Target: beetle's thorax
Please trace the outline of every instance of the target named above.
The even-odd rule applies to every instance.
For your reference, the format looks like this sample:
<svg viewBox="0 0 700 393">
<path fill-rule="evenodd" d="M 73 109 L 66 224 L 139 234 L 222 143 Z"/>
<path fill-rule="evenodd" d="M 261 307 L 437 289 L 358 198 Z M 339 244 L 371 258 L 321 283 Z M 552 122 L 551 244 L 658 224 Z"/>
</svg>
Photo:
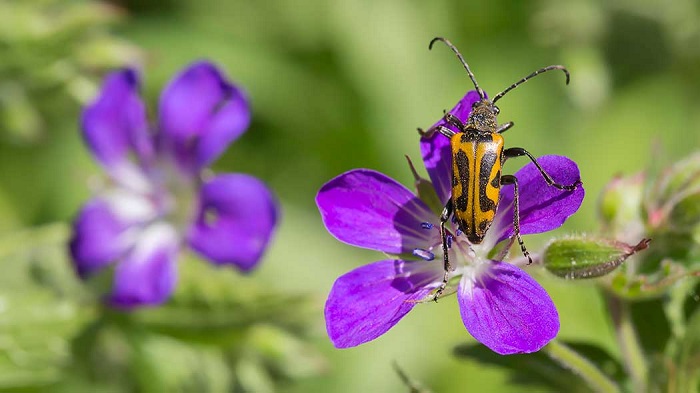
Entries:
<svg viewBox="0 0 700 393">
<path fill-rule="evenodd" d="M 474 129 L 481 132 L 495 132 L 498 126 L 497 119 L 498 111 L 493 103 L 489 99 L 484 98 L 474 104 L 467 121 L 467 128 Z"/>
</svg>

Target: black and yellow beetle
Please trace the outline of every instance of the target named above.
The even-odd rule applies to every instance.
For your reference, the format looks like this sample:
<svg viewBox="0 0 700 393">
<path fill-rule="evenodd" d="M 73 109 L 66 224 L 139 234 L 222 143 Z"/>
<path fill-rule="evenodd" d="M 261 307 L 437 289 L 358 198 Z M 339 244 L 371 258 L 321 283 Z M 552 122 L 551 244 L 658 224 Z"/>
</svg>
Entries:
<svg viewBox="0 0 700 393">
<path fill-rule="evenodd" d="M 438 131 L 450 139 L 452 158 L 452 193 L 443 210 L 440 219 L 440 232 L 442 243 L 445 275 L 442 284 L 434 294 L 432 299 L 437 300 L 446 287 L 451 269 L 448 255 L 449 241 L 445 225 L 453 215 L 458 227 L 472 244 L 480 244 L 494 219 L 499 202 L 501 185 L 510 185 L 514 186 L 514 214 L 513 221 L 515 235 L 523 253 L 528 259 L 528 264 L 533 263 L 520 235 L 518 181 L 514 175 L 501 175 L 502 165 L 508 158 L 527 156 L 536 166 L 548 185 L 564 191 L 573 191 L 582 183 L 579 181 L 570 185 L 563 185 L 555 182 L 551 177 L 538 163 L 534 156 L 522 148 L 512 148 L 504 149 L 504 140 L 501 134 L 513 126 L 513 121 L 499 125 L 496 120 L 500 109 L 494 104 L 507 93 L 538 74 L 553 70 L 562 70 L 566 76 L 566 83 L 569 84 L 569 72 L 562 65 L 554 65 L 542 68 L 523 78 L 489 100 L 478 85 L 472 72 L 461 54 L 446 38 L 438 37 L 431 41 L 429 48 L 437 41 L 442 41 L 455 53 L 466 70 L 481 100 L 474 103 L 466 123 L 450 113 L 445 114 L 444 120 L 461 132 L 456 132 L 442 125 L 422 133 L 423 135 Z"/>
</svg>

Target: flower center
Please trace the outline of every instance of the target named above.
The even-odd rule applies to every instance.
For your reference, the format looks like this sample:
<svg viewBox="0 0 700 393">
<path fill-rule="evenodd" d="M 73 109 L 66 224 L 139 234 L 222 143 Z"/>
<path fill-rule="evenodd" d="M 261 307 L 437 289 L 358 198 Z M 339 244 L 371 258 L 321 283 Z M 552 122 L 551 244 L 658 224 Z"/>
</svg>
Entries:
<svg viewBox="0 0 700 393">
<path fill-rule="evenodd" d="M 166 160 L 161 160 L 149 174 L 154 184 L 154 190 L 150 198 L 156 207 L 157 213 L 157 219 L 166 221 L 173 225 L 180 234 L 183 234 L 196 217 L 198 206 L 197 199 L 200 180 L 196 177 L 190 174 L 183 173 L 179 168 Z"/>
</svg>

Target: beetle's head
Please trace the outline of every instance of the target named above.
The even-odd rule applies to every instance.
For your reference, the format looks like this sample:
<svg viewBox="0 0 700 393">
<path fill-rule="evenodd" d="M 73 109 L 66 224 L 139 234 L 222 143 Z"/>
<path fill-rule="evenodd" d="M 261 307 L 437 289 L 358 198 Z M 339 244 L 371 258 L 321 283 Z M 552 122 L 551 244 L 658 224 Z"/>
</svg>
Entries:
<svg viewBox="0 0 700 393">
<path fill-rule="evenodd" d="M 495 105 L 487 98 L 483 98 L 473 104 L 471 112 L 467 121 L 467 127 L 475 129 L 484 132 L 493 132 L 498 128 L 497 117 L 499 113 L 499 108 Z"/>
</svg>

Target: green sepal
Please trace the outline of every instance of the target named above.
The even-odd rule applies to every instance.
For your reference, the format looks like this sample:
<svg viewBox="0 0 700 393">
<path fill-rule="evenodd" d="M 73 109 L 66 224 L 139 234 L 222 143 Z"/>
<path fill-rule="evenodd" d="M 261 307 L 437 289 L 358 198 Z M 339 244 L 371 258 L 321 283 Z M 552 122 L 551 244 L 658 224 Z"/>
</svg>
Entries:
<svg viewBox="0 0 700 393">
<path fill-rule="evenodd" d="M 648 247 L 650 239 L 644 239 L 634 246 L 620 242 L 597 238 L 587 237 L 573 237 L 553 241 L 546 248 L 542 255 L 542 260 L 546 269 L 557 276 L 569 279 L 582 279 L 599 277 L 609 274 L 622 264 L 630 256 Z"/>
<path fill-rule="evenodd" d="M 422 201 L 438 216 L 440 216 L 444 208 L 444 204 L 440 200 L 431 181 L 421 177 L 417 172 L 409 156 L 405 156 L 408 162 L 409 167 L 414 177 L 414 184 L 418 197 Z"/>
<path fill-rule="evenodd" d="M 624 298 L 632 300 L 636 300 L 664 295 L 667 289 L 674 285 L 679 281 L 687 278 L 700 276 L 700 270 L 690 270 L 681 265 L 670 260 L 665 260 L 661 262 L 657 271 L 651 274 L 639 274 L 631 276 L 623 272 L 619 272 L 614 275 L 610 281 L 610 289 L 617 295 Z"/>
</svg>

